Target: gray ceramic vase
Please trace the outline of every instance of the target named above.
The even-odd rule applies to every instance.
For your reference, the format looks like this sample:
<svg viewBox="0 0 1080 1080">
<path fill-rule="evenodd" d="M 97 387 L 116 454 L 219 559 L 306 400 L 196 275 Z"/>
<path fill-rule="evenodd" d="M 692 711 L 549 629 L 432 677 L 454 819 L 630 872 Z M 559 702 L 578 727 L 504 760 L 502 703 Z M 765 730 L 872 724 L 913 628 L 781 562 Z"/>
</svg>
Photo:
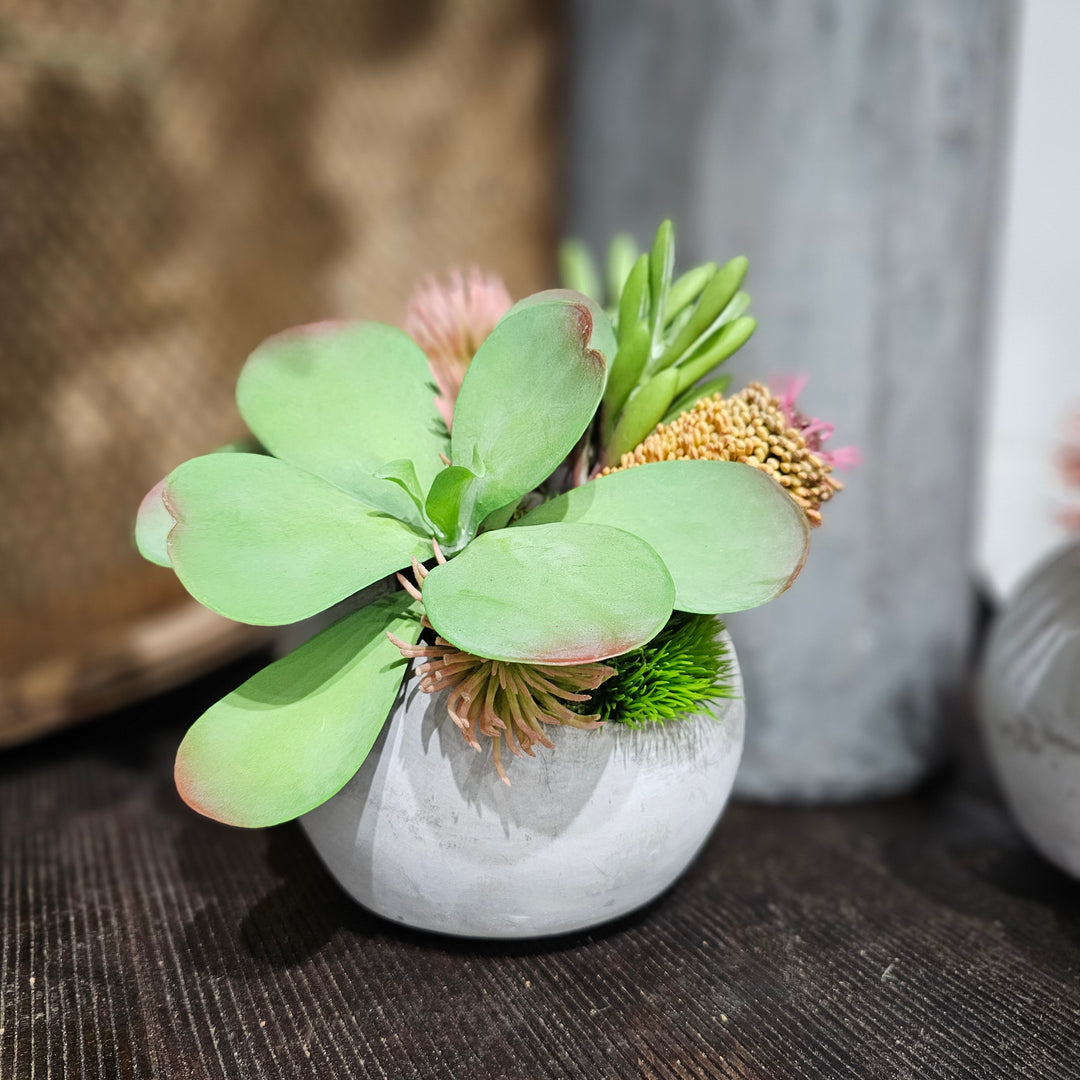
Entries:
<svg viewBox="0 0 1080 1080">
<path fill-rule="evenodd" d="M 744 718 L 741 677 L 734 668 L 734 698 L 716 702 L 714 713 L 635 731 L 614 723 L 596 731 L 552 730 L 553 751 L 538 748 L 534 759 L 505 757 L 512 786 L 505 787 L 495 775 L 489 747 L 479 754 L 468 746 L 446 713 L 445 696 L 420 693 L 412 671 L 375 747 L 356 775 L 336 796 L 301 819 L 302 827 L 334 878 L 363 907 L 408 927 L 466 937 L 527 938 L 575 932 L 616 918 L 648 903 L 672 884 L 703 846 L 728 801 L 742 749 Z"/>
<path fill-rule="evenodd" d="M 1080 878 L 1080 543 L 1075 542 L 1041 566 L 1020 588 L 993 628 L 986 652 L 979 687 L 979 716 L 994 771 L 1020 828 L 1043 855 L 1069 874 Z"/>
</svg>

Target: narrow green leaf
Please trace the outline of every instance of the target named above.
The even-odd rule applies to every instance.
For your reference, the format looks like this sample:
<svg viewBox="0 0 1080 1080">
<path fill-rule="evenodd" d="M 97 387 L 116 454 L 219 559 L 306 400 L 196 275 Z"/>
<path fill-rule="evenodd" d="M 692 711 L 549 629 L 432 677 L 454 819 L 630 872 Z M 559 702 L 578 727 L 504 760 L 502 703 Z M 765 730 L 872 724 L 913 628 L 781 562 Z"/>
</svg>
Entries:
<svg viewBox="0 0 1080 1080">
<path fill-rule="evenodd" d="M 686 412 L 693 408 L 696 403 L 704 398 L 725 393 L 732 380 L 731 374 L 725 374 L 703 383 L 692 386 L 677 398 L 672 404 L 661 422 L 666 424 L 677 418 L 681 413 Z"/>
<path fill-rule="evenodd" d="M 176 785 L 183 799 L 198 812 L 228 824 L 249 827 L 269 826 L 297 817 L 324 802 L 344 786 L 367 757 L 392 706 L 407 665 L 386 635 L 386 630 L 413 645 L 421 629 L 415 606 L 407 595 L 399 591 L 346 616 L 306 642 L 288 656 L 269 665 L 209 709 L 190 729 L 179 747 L 175 769 Z"/>
<path fill-rule="evenodd" d="M 743 316 L 725 325 L 710 348 L 688 360 L 678 367 L 670 370 L 678 373 L 677 394 L 682 392 L 707 374 L 742 347 L 751 336 L 758 325 L 753 317 Z"/>
<path fill-rule="evenodd" d="M 425 492 L 442 466 L 439 455 L 448 452 L 448 436 L 437 409 L 427 358 L 419 346 L 400 330 L 375 323 L 338 323 L 299 328 L 271 338 L 258 347 L 245 364 L 236 386 L 239 411 L 257 438 L 274 455 L 315 474 L 387 512 L 407 517 L 412 503 L 398 486 L 373 475 L 389 462 L 407 458 L 414 462 L 420 485 Z"/>
<path fill-rule="evenodd" d="M 560 243 L 558 253 L 560 280 L 565 288 L 581 293 L 599 303 L 603 302 L 602 287 L 594 259 L 587 246 L 581 241 L 575 238 L 567 238 Z"/>
<path fill-rule="evenodd" d="M 628 276 L 618 301 L 618 332 L 620 344 L 634 331 L 642 318 L 649 318 L 650 301 L 649 294 L 649 256 L 643 253 L 634 264 Z"/>
<path fill-rule="evenodd" d="M 625 337 L 619 347 L 610 369 L 603 399 L 603 425 L 602 439 L 605 444 L 610 438 L 621 412 L 644 370 L 651 344 L 651 336 L 647 322 L 639 322 L 634 332 Z"/>
<path fill-rule="evenodd" d="M 672 278 L 674 263 L 674 229 L 671 220 L 665 220 L 660 225 L 655 236 L 650 258 L 650 291 L 651 299 L 650 326 L 655 344 L 664 325 L 664 313 Z"/>
<path fill-rule="evenodd" d="M 710 329 L 709 334 L 744 314 L 750 306 L 751 296 L 747 292 L 740 290 L 735 295 Z M 701 347 L 699 343 L 695 348 Z"/>
<path fill-rule="evenodd" d="M 656 552 L 645 542 L 627 532 L 601 525 L 559 523 L 528 529 L 513 528 L 482 534 L 454 559 L 433 569 L 422 584 L 425 613 L 439 634 L 462 650 L 497 660 L 566 665 L 596 661 L 628 651 L 651 639 L 667 623 L 675 593 L 668 573 Z"/>
<path fill-rule="evenodd" d="M 633 467 L 601 477 L 548 502 L 522 517 L 508 532 L 524 526 L 551 528 L 553 523 L 579 522 L 610 525 L 639 536 L 659 553 L 676 584 L 676 609 L 713 614 L 741 611 L 769 601 L 788 588 L 801 569 L 808 551 L 809 531 L 806 515 L 782 487 L 761 471 L 741 463 L 697 460 L 660 462 Z"/>
<path fill-rule="evenodd" d="M 228 618 L 258 625 L 283 625 L 315 614 L 407 564 L 414 554 L 422 558 L 430 552 L 430 542 L 396 519 L 370 507 L 318 477 L 273 457 L 240 454 L 211 454 L 190 460 L 172 472 L 165 483 L 164 502 L 175 522 L 167 541 L 171 563 L 182 583 L 197 600 Z"/>
<path fill-rule="evenodd" d="M 673 282 L 669 293 L 664 315 L 665 326 L 670 326 L 677 316 L 696 300 L 717 272 L 719 266 L 714 262 L 709 262 L 686 272 Z"/>
<path fill-rule="evenodd" d="M 616 465 L 624 453 L 631 451 L 647 436 L 666 413 L 677 392 L 679 375 L 675 368 L 660 372 L 643 385 L 630 397 L 622 411 L 611 439 L 606 448 L 604 460 L 607 465 Z"/>
<path fill-rule="evenodd" d="M 738 256 L 727 263 L 709 280 L 690 318 L 663 353 L 658 364 L 658 369 L 664 369 L 675 363 L 712 326 L 735 296 L 747 272 L 748 260 L 743 256 Z"/>
<path fill-rule="evenodd" d="M 609 245 L 606 264 L 607 278 L 607 308 L 613 309 L 617 307 L 629 274 L 639 256 L 638 248 L 634 238 L 624 233 L 615 235 Z"/>
<path fill-rule="evenodd" d="M 607 371 L 606 356 L 595 350 L 598 339 L 608 350 L 614 347 L 614 336 L 604 312 L 579 294 L 560 291 L 529 297 L 507 313 L 480 347 L 468 369 L 455 406 L 451 456 L 454 464 L 471 467 L 478 457 L 485 471 L 477 483 L 476 522 L 531 490 L 548 477 L 573 448 L 592 419 L 602 395 Z"/>
</svg>

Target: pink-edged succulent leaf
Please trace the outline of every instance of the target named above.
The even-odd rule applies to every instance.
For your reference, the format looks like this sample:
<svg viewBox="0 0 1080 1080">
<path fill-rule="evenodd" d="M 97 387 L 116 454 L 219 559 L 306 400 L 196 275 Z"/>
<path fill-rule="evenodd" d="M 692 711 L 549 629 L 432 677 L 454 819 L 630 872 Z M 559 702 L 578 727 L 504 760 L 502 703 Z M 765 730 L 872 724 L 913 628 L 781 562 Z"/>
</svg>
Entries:
<svg viewBox="0 0 1080 1080">
<path fill-rule="evenodd" d="M 195 811 L 228 824 L 251 827 L 269 826 L 297 817 L 332 797 L 360 767 L 374 743 L 397 694 L 406 665 L 385 631 L 411 644 L 419 639 L 420 624 L 410 597 L 398 591 L 340 619 L 282 659 L 271 664 L 213 706 L 190 728 L 177 753 L 175 777 L 179 794 Z"/>
<path fill-rule="evenodd" d="M 524 516 L 516 525 L 549 528 L 553 522 L 606 524 L 638 535 L 660 554 L 675 583 L 675 608 L 702 613 L 728 613 L 754 607 L 771 600 L 788 588 L 803 566 L 808 551 L 809 533 L 806 515 L 775 481 L 747 464 L 714 461 L 665 461 L 633 467 L 599 478 L 546 503 Z"/>
<path fill-rule="evenodd" d="M 408 520 L 414 512 L 410 498 L 397 484 L 374 476 L 390 462 L 411 459 L 424 493 L 442 466 L 439 455 L 449 452 L 449 439 L 437 409 L 426 355 L 412 339 L 396 328 L 375 323 L 317 323 L 268 338 L 247 360 L 237 382 L 237 403 L 242 417 L 263 445 L 276 456 L 321 477 L 372 505 Z"/>
<path fill-rule="evenodd" d="M 477 536 L 456 558 L 431 570 L 423 582 L 423 599 L 427 616 L 438 633 L 460 649 L 490 659 L 557 665 L 587 663 L 618 655 L 648 642 L 665 624 L 673 608 L 674 586 L 662 560 L 647 543 L 627 532 L 607 526 L 575 523 L 559 523 L 527 529 L 502 529 Z"/>
<path fill-rule="evenodd" d="M 167 538 L 175 522 L 164 503 L 163 494 L 166 480 L 162 479 L 146 494 L 141 502 L 137 513 L 135 529 L 135 540 L 137 548 L 141 555 L 149 561 L 164 567 L 171 567 L 167 546 Z"/>
<path fill-rule="evenodd" d="M 135 543 L 140 554 L 149 561 L 164 567 L 171 567 L 167 546 L 168 535 L 175 523 L 164 502 L 163 497 L 166 476 L 151 488 L 141 502 L 137 513 L 135 529 Z M 259 446 L 253 439 L 245 438 L 217 447 L 212 453 L 226 454 L 231 453 L 259 453 Z"/>
<path fill-rule="evenodd" d="M 402 522 L 367 505 L 324 480 L 276 458 L 247 454 L 213 454 L 189 460 L 172 472 L 165 483 L 164 502 L 176 524 L 167 537 L 170 562 L 184 586 L 201 603 L 227 617 L 256 625 L 280 625 L 315 614 L 430 551 L 430 542 Z"/>
<path fill-rule="evenodd" d="M 597 305 L 579 293 L 555 291 L 532 296 L 514 306 L 500 321 L 475 354 L 467 372 L 455 406 L 451 457 L 455 465 L 484 473 L 477 486 L 474 526 L 491 512 L 513 501 L 543 482 L 569 454 L 591 420 L 603 394 L 608 358 L 614 355 L 614 338 L 608 319 Z"/>
</svg>

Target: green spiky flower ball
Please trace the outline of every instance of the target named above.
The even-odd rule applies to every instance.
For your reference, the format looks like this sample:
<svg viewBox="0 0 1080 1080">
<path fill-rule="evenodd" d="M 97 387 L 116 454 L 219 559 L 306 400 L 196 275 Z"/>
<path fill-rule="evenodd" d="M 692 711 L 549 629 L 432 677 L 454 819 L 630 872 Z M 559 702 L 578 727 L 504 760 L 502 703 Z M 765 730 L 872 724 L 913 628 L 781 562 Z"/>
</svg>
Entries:
<svg viewBox="0 0 1080 1080">
<path fill-rule="evenodd" d="M 734 695 L 730 680 L 732 661 L 726 642 L 718 638 L 724 624 L 714 616 L 676 612 L 662 631 L 643 647 L 604 662 L 617 672 L 598 688 L 590 700 L 582 706 L 589 713 L 599 713 L 601 720 L 622 723 L 634 729 L 650 723 L 686 718 L 701 712 L 704 702 Z"/>
</svg>

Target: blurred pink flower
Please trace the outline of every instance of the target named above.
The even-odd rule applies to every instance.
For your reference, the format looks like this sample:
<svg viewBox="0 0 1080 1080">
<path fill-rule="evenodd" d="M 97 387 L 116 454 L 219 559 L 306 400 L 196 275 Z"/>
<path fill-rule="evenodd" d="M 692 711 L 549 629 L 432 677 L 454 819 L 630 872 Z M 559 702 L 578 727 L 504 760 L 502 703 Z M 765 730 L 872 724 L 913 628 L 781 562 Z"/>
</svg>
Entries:
<svg viewBox="0 0 1080 1080">
<path fill-rule="evenodd" d="M 834 426 L 815 417 L 810 417 L 798 410 L 797 399 L 810 380 L 806 374 L 779 376 L 769 380 L 769 385 L 773 387 L 781 408 L 790 426 L 798 429 L 811 450 L 825 463 L 845 471 L 862 463 L 858 447 L 850 445 L 828 450 L 822 444 L 834 434 Z"/>
<path fill-rule="evenodd" d="M 448 427 L 452 424 L 453 407 L 468 366 L 480 345 L 512 303 L 505 285 L 499 277 L 483 273 L 475 267 L 464 274 L 459 270 L 451 271 L 448 285 L 429 275 L 414 290 L 408 302 L 404 328 L 425 351 L 439 392 L 436 403 Z"/>
<path fill-rule="evenodd" d="M 1072 492 L 1080 496 L 1080 411 L 1076 411 L 1071 419 L 1070 425 L 1071 429 L 1065 443 L 1061 446 L 1058 462 L 1065 485 Z M 1059 516 L 1067 529 L 1080 530 L 1080 508 L 1066 508 Z"/>
</svg>

